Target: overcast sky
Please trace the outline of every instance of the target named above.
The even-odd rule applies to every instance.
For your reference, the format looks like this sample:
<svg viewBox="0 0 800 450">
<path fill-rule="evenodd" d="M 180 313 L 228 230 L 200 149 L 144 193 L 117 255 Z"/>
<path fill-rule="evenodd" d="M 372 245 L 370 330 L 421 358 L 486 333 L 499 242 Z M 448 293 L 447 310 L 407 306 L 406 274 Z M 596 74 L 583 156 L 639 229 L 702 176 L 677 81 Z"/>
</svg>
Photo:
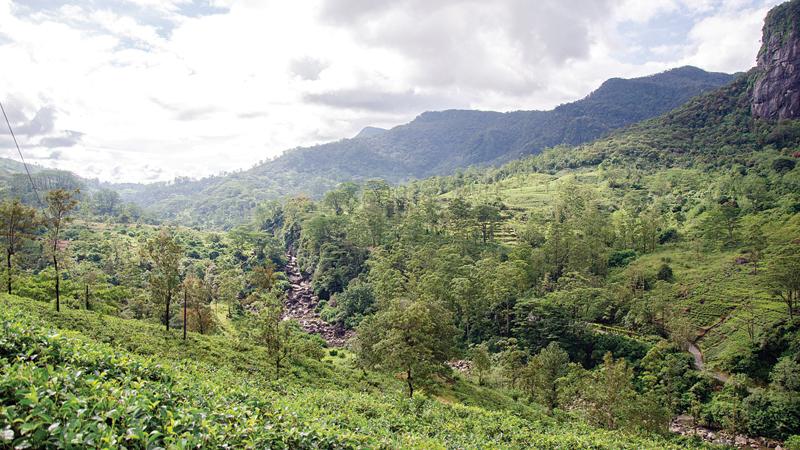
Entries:
<svg viewBox="0 0 800 450">
<path fill-rule="evenodd" d="M 499 110 L 546 109 L 584 97 L 608 78 L 641 76 L 688 64 L 712 71 L 737 72 L 754 66 L 763 18 L 776 0 L 285 0 L 90 0 L 75 2 L 57 0 L 0 0 L 0 94 L 28 159 L 41 165 L 71 170 L 83 176 L 113 181 L 157 181 L 182 176 L 196 177 L 249 167 L 291 148 L 353 136 L 366 125 L 389 127 L 406 122 L 425 110 L 464 108 Z M 0 130 L 0 153 L 15 157 L 4 123 Z"/>
</svg>

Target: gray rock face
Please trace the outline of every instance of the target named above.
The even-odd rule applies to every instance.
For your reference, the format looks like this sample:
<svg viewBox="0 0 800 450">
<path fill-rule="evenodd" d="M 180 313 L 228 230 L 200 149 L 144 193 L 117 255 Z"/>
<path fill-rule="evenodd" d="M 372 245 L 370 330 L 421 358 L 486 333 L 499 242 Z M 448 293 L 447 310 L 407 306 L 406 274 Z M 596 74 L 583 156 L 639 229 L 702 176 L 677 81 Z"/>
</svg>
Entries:
<svg viewBox="0 0 800 450">
<path fill-rule="evenodd" d="M 765 22 L 762 48 L 758 57 L 757 68 L 760 70 L 752 91 L 751 111 L 754 117 L 771 120 L 795 119 L 800 118 L 800 34 L 797 24 L 800 19 L 800 2 L 796 0 L 783 4 L 773 9 L 769 14 Z"/>
</svg>

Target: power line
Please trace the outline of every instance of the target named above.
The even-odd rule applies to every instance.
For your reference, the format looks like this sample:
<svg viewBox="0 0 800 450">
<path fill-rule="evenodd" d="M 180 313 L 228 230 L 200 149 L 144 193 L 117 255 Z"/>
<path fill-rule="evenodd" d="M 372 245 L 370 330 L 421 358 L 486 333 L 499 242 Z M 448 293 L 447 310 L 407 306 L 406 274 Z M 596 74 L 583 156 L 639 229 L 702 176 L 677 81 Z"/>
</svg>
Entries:
<svg viewBox="0 0 800 450">
<path fill-rule="evenodd" d="M 44 205 L 39 194 L 32 177 L 29 169 L 19 145 L 11 125 L 1 101 L 0 103 L 0 108 L 4 117 L 13 140 L 17 150 L 22 163 L 25 169 L 28 178 L 36 196 L 37 201 L 40 207 L 44 210 Z"/>
</svg>

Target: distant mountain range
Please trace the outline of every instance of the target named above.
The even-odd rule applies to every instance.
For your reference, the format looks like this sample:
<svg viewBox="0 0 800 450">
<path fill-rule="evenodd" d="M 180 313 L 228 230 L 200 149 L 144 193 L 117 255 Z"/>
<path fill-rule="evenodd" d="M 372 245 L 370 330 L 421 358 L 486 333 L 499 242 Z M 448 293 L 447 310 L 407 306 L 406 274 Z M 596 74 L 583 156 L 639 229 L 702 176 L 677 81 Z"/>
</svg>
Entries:
<svg viewBox="0 0 800 450">
<path fill-rule="evenodd" d="M 612 131 L 670 111 L 698 95 L 732 82 L 733 75 L 707 72 L 694 67 L 682 67 L 650 76 L 631 79 L 613 78 L 603 83 L 598 89 L 582 100 L 562 105 L 550 111 L 518 111 L 506 113 L 468 110 L 452 110 L 423 113 L 409 123 L 387 130 L 369 126 L 353 138 L 310 147 L 289 150 L 279 157 L 248 170 L 227 175 L 168 183 L 111 185 L 124 199 L 138 204 L 164 219 L 176 219 L 188 224 L 226 227 L 246 219 L 258 203 L 266 200 L 301 194 L 318 197 L 341 182 L 381 178 L 391 182 L 399 182 L 436 175 L 446 175 L 467 167 L 499 164 L 558 145 L 576 145 L 594 140 Z"/>
<path fill-rule="evenodd" d="M 706 72 L 693 67 L 684 67 L 651 76 L 627 80 L 616 78 L 606 81 L 594 92 L 582 100 L 560 106 L 550 111 L 520 111 L 505 113 L 481 111 L 455 110 L 423 113 L 410 123 L 382 132 L 378 129 L 367 128 L 355 138 L 291 151 L 276 159 L 253 169 L 254 173 L 268 174 L 273 170 L 294 170 L 316 174 L 332 171 L 344 173 L 353 178 L 379 177 L 393 181 L 447 174 L 464 167 L 498 163 L 539 152 L 543 149 L 561 144 L 574 145 L 591 141 L 621 127 L 656 116 L 675 108 L 700 93 L 717 88 L 731 81 L 732 75 Z"/>
</svg>

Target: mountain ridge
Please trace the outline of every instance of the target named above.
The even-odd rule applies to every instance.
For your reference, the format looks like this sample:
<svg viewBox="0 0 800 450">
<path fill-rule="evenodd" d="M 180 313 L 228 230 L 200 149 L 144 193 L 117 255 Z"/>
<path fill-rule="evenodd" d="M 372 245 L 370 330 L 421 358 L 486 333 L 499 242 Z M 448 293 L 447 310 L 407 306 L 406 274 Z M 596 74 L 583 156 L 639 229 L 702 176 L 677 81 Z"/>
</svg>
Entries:
<svg viewBox="0 0 800 450">
<path fill-rule="evenodd" d="M 519 111 L 503 112 L 468 110 L 425 111 L 410 122 L 382 132 L 369 131 L 356 137 L 310 147 L 295 148 L 274 159 L 242 172 L 196 180 L 127 187 L 119 191 L 124 199 L 154 209 L 158 217 L 187 220 L 191 223 L 224 228 L 247 219 L 257 204 L 264 201 L 302 194 L 317 198 L 343 181 L 363 181 L 374 177 L 397 183 L 437 175 L 446 175 L 468 167 L 500 164 L 562 144 L 575 145 L 591 141 L 612 131 L 667 112 L 699 94 L 719 88 L 733 80 L 733 75 L 705 71 L 687 66 L 644 77 L 629 79 L 614 78 L 606 81 L 584 99 L 561 105 L 549 111 Z"/>
</svg>

